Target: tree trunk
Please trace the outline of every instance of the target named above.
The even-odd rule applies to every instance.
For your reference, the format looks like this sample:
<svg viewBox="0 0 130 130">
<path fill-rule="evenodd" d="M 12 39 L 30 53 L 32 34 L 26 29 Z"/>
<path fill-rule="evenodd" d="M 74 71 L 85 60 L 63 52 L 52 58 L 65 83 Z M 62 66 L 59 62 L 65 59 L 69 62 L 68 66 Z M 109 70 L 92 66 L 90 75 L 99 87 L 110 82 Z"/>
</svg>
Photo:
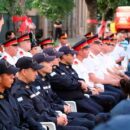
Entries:
<svg viewBox="0 0 130 130">
<path fill-rule="evenodd" d="M 91 20 L 89 21 L 93 20 L 97 20 L 97 1 L 95 0 L 85 0 L 87 8 L 88 8 L 88 20 Z M 94 23 L 88 23 L 87 30 L 87 32 L 91 32 L 95 33 L 96 31 L 96 24 Z"/>
</svg>

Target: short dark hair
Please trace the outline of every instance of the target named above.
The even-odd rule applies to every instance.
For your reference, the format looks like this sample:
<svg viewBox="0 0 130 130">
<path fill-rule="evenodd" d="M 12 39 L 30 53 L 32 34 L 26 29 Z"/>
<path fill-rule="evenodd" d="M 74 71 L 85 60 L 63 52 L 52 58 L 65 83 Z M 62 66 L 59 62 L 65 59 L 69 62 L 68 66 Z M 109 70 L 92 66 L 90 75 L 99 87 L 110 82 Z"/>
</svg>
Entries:
<svg viewBox="0 0 130 130">
<path fill-rule="evenodd" d="M 10 30 L 12 31 L 7 31 L 5 35 L 5 39 L 8 40 L 10 40 L 10 37 L 13 32 L 15 35 L 14 31 Z"/>
<path fill-rule="evenodd" d="M 121 89 L 123 90 L 125 94 L 130 95 L 130 80 L 126 79 L 121 79 L 120 81 Z"/>
</svg>

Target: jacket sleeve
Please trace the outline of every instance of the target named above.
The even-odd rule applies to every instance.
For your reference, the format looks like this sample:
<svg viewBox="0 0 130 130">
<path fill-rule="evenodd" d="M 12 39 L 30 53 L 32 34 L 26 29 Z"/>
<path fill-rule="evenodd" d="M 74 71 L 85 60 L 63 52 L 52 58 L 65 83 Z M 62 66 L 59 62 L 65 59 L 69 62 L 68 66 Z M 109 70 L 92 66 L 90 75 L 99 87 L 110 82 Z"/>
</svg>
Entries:
<svg viewBox="0 0 130 130">
<path fill-rule="evenodd" d="M 50 75 L 50 78 L 49 78 L 51 85 L 54 89 L 69 90 L 71 90 L 80 89 L 81 85 L 82 84 L 77 81 L 79 80 L 75 80 L 75 79 L 70 77 L 70 76 L 65 74 L 63 75 L 62 75 L 55 73 L 55 75 Z"/>
</svg>

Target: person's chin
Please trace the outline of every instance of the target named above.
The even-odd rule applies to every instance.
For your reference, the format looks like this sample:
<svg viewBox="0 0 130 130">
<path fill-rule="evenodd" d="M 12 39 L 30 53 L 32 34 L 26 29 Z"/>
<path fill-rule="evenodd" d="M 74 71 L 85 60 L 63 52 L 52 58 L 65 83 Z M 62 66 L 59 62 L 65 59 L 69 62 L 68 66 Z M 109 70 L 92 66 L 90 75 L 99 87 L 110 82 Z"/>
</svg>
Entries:
<svg viewBox="0 0 130 130">
<path fill-rule="evenodd" d="M 6 89 L 13 87 L 12 86 L 12 84 L 11 84 L 7 86 L 6 85 Z"/>
</svg>

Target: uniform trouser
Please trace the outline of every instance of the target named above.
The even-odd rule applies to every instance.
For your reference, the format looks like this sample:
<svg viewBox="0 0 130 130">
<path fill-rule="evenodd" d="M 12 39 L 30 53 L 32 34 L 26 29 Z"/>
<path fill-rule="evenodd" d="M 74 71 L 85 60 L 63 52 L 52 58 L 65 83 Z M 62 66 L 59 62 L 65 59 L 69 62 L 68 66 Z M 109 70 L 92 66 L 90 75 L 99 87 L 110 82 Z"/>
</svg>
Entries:
<svg viewBox="0 0 130 130">
<path fill-rule="evenodd" d="M 83 126 L 88 128 L 91 129 L 95 126 L 96 120 L 96 116 L 92 114 L 86 113 L 73 112 L 67 115 L 67 116 L 70 122 L 70 124 L 75 126 L 75 124 L 79 126 Z"/>
<path fill-rule="evenodd" d="M 56 129 L 59 130 L 88 130 L 88 129 L 82 126 L 57 126 Z"/>
<path fill-rule="evenodd" d="M 84 112 L 94 114 L 96 115 L 97 114 L 100 112 L 104 111 L 103 110 L 102 106 L 101 106 L 94 101 L 90 98 L 84 97 L 84 98 L 77 100 L 75 100 L 77 105 L 77 107 L 79 112 Z"/>
<path fill-rule="evenodd" d="M 120 97 L 118 93 L 110 91 L 105 90 L 107 91 L 104 92 L 100 94 L 105 95 L 110 95 L 114 97 L 116 104 L 120 101 Z"/>
<path fill-rule="evenodd" d="M 114 106 L 116 103 L 116 101 L 113 96 L 109 95 L 105 95 L 99 94 L 101 95 L 91 95 L 91 97 L 95 102 L 99 104 L 103 107 L 105 112 L 107 112 L 111 110 Z"/>
<path fill-rule="evenodd" d="M 126 98 L 126 96 L 124 92 L 119 88 L 114 87 L 110 85 L 104 85 L 105 91 L 113 92 L 117 94 L 118 94 L 119 101 Z"/>
<path fill-rule="evenodd" d="M 71 116 L 75 118 L 86 118 L 90 121 L 96 122 L 95 123 L 95 125 L 100 123 L 104 122 L 110 118 L 110 114 L 108 113 L 100 113 L 96 115 L 95 115 L 88 113 L 72 112 L 67 115 L 70 116 Z M 88 123 L 88 122 L 87 121 L 87 123 Z M 88 128 L 89 128 L 89 127 L 88 126 Z"/>
<path fill-rule="evenodd" d="M 72 112 L 67 115 L 75 118 L 85 118 L 92 121 L 95 121 L 96 116 L 92 114 L 88 113 L 74 112 Z"/>
<path fill-rule="evenodd" d="M 94 128 L 95 124 L 95 122 L 93 121 L 87 120 L 89 119 L 81 118 L 74 118 L 72 119 L 73 118 L 69 119 L 68 126 L 83 126 L 89 129 L 90 129 Z"/>
</svg>

